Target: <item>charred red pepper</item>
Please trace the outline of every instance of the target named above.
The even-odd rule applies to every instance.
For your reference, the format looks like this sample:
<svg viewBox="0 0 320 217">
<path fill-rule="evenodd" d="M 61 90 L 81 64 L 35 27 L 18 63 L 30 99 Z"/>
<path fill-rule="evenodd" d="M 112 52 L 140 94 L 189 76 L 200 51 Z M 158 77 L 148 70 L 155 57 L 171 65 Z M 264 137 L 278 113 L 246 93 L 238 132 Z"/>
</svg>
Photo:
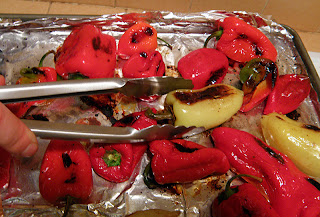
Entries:
<svg viewBox="0 0 320 217">
<path fill-rule="evenodd" d="M 147 143 L 143 143 L 129 144 L 98 144 L 90 149 L 90 158 L 94 171 L 99 175 L 109 181 L 114 182 L 123 182 L 127 180 L 131 177 L 132 173 L 136 166 L 139 162 L 142 156 L 145 152 L 147 148 Z M 138 112 L 128 115 L 116 122 L 113 126 L 120 127 L 124 127 L 129 126 L 134 128 L 138 130 L 157 124 L 155 120 L 148 118 L 144 113 L 144 111 Z"/>
<path fill-rule="evenodd" d="M 225 76 L 227 72 L 229 66 L 227 57 L 221 52 L 215 49 L 211 48 L 201 48 L 193 51 L 180 59 L 178 63 L 178 70 L 182 77 L 186 79 L 191 79 L 195 89 L 199 89 L 208 85 L 221 82 Z"/>
<path fill-rule="evenodd" d="M 319 208 L 315 205 L 319 205 L 320 197 L 320 192 L 315 181 L 297 169 L 297 168 L 289 158 L 271 147 L 256 137 L 246 132 L 231 128 L 224 127 L 220 127 L 213 130 L 211 135 L 213 139 L 215 146 L 226 154 L 231 165 L 237 173 L 248 174 L 263 178 L 261 185 L 269 199 L 271 205 L 280 216 L 304 216 L 303 213 L 310 213 L 318 211 L 317 215 L 319 215 Z"/>
<path fill-rule="evenodd" d="M 44 59 L 50 54 L 55 52 L 53 51 L 49 51 L 45 54 L 44 54 L 39 63 L 38 67 L 26 68 L 21 69 L 20 73 L 22 77 L 21 77 L 17 80 L 16 84 L 28 84 L 33 83 L 48 82 L 52 82 L 57 81 L 57 74 L 54 68 L 50 67 L 43 67 L 43 63 Z M 19 103 L 6 104 L 6 105 L 10 110 L 13 114 L 14 113 L 17 117 L 22 118 L 32 106 L 40 105 L 44 103 L 46 100 L 40 100 L 36 101 L 32 101 Z"/>
<path fill-rule="evenodd" d="M 303 75 L 289 74 L 281 75 L 277 80 L 274 88 L 268 97 L 265 109 L 264 110 L 264 114 L 267 114 L 275 112 L 277 113 L 286 114 L 296 110 L 303 101 L 309 94 L 311 89 L 310 80 L 307 76 Z"/>
<path fill-rule="evenodd" d="M 154 175 L 155 181 L 159 184 L 182 183 L 191 182 L 195 180 L 201 179 L 214 173 L 218 173 L 222 174 L 227 172 L 230 167 L 227 158 L 220 150 L 213 148 L 208 148 L 193 142 L 180 139 L 174 140 L 158 140 L 150 143 L 149 148 L 153 155 L 151 163 L 151 167 Z"/>
<path fill-rule="evenodd" d="M 278 69 L 276 64 L 269 59 L 261 58 L 251 59 L 241 70 L 240 73 L 240 80 L 243 84 L 242 89 L 244 93 L 244 98 L 242 107 L 239 110 L 243 112 L 246 112 L 252 109 L 258 105 L 268 97 L 272 90 L 278 77 Z"/>
<path fill-rule="evenodd" d="M 1 148 L 0 149 L 0 192 L 5 189 L 9 186 L 10 176 L 10 164 L 11 166 L 12 157 L 10 153 L 5 150 Z"/>
<path fill-rule="evenodd" d="M 221 51 L 227 55 L 231 59 L 240 62 L 246 62 L 251 60 L 251 59 L 260 57 L 269 59 L 275 62 L 277 58 L 277 52 L 275 48 L 268 38 L 258 29 L 250 25 L 244 21 L 236 17 L 227 17 L 222 21 L 221 26 L 223 29 L 223 33 L 218 42 L 217 43 L 217 49 Z"/>
<path fill-rule="evenodd" d="M 112 36 L 102 33 L 100 29 L 93 25 L 87 24 L 73 30 L 70 35 L 66 38 L 62 46 L 58 48 L 55 57 L 55 66 L 57 73 L 65 79 L 69 79 L 69 75 L 80 74 L 85 77 L 94 78 L 113 77 L 116 63 L 116 44 L 115 40 Z"/>
<path fill-rule="evenodd" d="M 165 65 L 162 58 L 161 54 L 157 51 L 152 51 L 154 52 L 147 52 L 137 53 L 133 55 L 127 60 L 122 69 L 123 75 L 124 77 L 129 78 L 137 78 L 146 77 L 159 76 L 163 76 L 165 71 Z"/>
<path fill-rule="evenodd" d="M 244 174 L 240 174 L 235 176 L 228 180 L 224 191 L 218 195 L 214 202 L 212 206 L 212 211 L 216 217 L 235 217 L 240 216 L 263 217 L 280 217 L 277 213 L 259 191 L 254 184 L 246 183 L 231 188 L 231 182 L 235 179 L 242 176 L 248 176 Z M 258 180 L 258 177 L 254 178 Z"/>
<path fill-rule="evenodd" d="M 157 47 L 157 32 L 152 26 L 145 22 L 138 22 L 129 28 L 121 37 L 119 41 L 118 48 L 118 54 L 121 58 L 126 59 L 127 59 L 134 54 L 145 52 L 150 52 L 154 51 Z"/>
<path fill-rule="evenodd" d="M 49 144 L 43 158 L 40 170 L 39 181 L 39 187 L 42 197 L 49 202 L 53 204 L 58 205 L 68 197 L 74 198 L 79 203 L 85 203 L 92 191 L 93 186 L 92 171 L 89 156 L 80 142 L 74 141 L 52 140 Z"/>
</svg>

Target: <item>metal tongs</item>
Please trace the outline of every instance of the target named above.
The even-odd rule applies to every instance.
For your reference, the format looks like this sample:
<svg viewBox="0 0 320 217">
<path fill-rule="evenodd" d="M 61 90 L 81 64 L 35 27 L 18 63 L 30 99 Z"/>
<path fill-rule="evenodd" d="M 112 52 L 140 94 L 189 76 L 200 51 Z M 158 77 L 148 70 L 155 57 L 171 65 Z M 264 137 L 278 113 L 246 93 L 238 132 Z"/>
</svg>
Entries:
<svg viewBox="0 0 320 217">
<path fill-rule="evenodd" d="M 182 78 L 166 77 L 151 77 L 149 78 L 137 78 L 135 79 L 121 78 L 85 79 L 31 84 L 17 85 L 12 85 L 0 87 L 0 101 L 3 103 L 11 103 L 36 100 L 62 97 L 112 93 L 120 92 L 128 96 L 133 96 L 138 97 L 154 95 L 162 95 L 177 89 L 190 89 L 194 87 L 191 81 Z M 152 126 L 141 130 L 137 130 L 130 127 L 113 127 L 86 125 L 82 125 L 63 123 L 56 123 L 32 120 L 22 120 L 39 138 L 51 139 L 83 140 L 93 142 L 115 143 L 124 142 L 129 142 L 131 143 L 164 139 L 183 138 L 204 132 L 204 128 L 177 126 L 173 126 L 168 124 Z"/>
</svg>

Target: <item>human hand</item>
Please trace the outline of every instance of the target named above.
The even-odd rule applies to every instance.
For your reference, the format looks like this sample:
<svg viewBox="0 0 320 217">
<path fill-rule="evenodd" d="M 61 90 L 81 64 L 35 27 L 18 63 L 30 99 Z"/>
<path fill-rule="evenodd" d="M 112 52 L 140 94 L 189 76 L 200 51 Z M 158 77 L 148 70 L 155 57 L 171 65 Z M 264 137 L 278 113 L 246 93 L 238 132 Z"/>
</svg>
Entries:
<svg viewBox="0 0 320 217">
<path fill-rule="evenodd" d="M 1 147 L 11 153 L 11 154 L 23 157 L 30 157 L 36 153 L 38 149 L 38 143 L 36 137 L 27 126 L 8 109 L 4 104 L 0 103 L 0 147 Z M 0 85 L 5 85 L 5 81 L 4 77 L 0 74 Z"/>
</svg>

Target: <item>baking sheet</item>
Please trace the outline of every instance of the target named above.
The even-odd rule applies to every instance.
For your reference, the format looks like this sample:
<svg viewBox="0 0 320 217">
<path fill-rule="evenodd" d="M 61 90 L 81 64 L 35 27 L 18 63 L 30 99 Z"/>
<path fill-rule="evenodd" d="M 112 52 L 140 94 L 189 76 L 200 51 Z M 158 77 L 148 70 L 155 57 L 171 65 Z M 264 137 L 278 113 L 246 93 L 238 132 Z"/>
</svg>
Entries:
<svg viewBox="0 0 320 217">
<path fill-rule="evenodd" d="M 177 75 L 176 68 L 179 59 L 191 51 L 202 47 L 205 40 L 216 28 L 215 21 L 230 16 L 238 15 L 255 26 L 258 19 L 262 19 L 260 15 L 241 12 L 209 11 L 191 14 L 164 12 L 148 12 L 140 14 L 123 14 L 107 15 L 99 17 L 50 17 L 33 20 L 26 19 L 22 22 L 11 18 L 2 20 L 0 24 L 0 73 L 5 75 L 8 86 L 16 82 L 21 68 L 36 66 L 43 54 L 48 50 L 55 49 L 62 44 L 71 31 L 72 27 L 87 23 L 92 23 L 101 27 L 105 33 L 112 35 L 118 41 L 124 31 L 138 19 L 146 20 L 156 28 L 159 37 L 167 41 L 173 46 L 172 50 L 160 43 L 158 50 L 161 52 L 167 67 L 166 74 Z M 180 216 L 211 216 L 210 205 L 225 184 L 227 177 L 231 175 L 213 176 L 187 184 L 176 185 L 171 188 L 148 189 L 143 182 L 142 171 L 150 159 L 146 152 L 131 179 L 123 183 L 117 184 L 106 181 L 93 172 L 94 182 L 94 191 L 88 205 L 73 205 L 71 211 L 74 216 L 124 216 L 140 210 L 153 209 L 162 209 L 172 211 L 180 211 Z M 38 187 L 39 169 L 44 152 L 49 141 L 39 139 L 40 149 L 35 156 L 22 162 L 15 160 L 12 168 L 12 176 L 9 188 L 1 194 L 2 204 L 6 216 L 58 216 L 62 215 L 62 209 L 52 206 L 41 198 Z M 309 63 L 310 58 L 305 53 L 304 47 L 297 41 L 298 35 L 289 27 L 281 25 L 265 18 L 266 25 L 258 28 L 267 35 L 278 51 L 278 62 L 279 74 L 309 74 L 315 90 L 297 110 L 300 115 L 300 121 L 319 126 L 319 103 L 318 99 L 319 77 L 314 75 L 312 69 L 313 65 Z M 30 115 L 35 114 L 46 115 L 50 121 L 73 122 L 83 118 L 94 117 L 103 125 L 111 125 L 110 119 L 98 109 L 88 106 L 78 98 L 66 98 L 56 100 L 50 104 L 33 109 Z M 262 139 L 260 120 L 263 104 L 247 113 L 238 113 L 223 125 L 247 131 Z M 114 99 L 123 102 L 113 109 L 113 115 L 116 120 L 124 115 L 137 111 L 147 105 L 161 109 L 164 97 L 153 103 L 140 102 L 118 95 L 113 95 Z M 222 83 L 227 83 L 238 87 L 238 65 L 230 65 L 229 73 Z M 212 146 L 207 133 L 190 139 L 207 146 Z M 53 59 L 47 58 L 44 63 L 45 66 L 54 66 Z M 117 68 L 117 73 L 121 74 L 121 70 Z M 213 43 L 208 45 L 214 47 Z"/>
</svg>

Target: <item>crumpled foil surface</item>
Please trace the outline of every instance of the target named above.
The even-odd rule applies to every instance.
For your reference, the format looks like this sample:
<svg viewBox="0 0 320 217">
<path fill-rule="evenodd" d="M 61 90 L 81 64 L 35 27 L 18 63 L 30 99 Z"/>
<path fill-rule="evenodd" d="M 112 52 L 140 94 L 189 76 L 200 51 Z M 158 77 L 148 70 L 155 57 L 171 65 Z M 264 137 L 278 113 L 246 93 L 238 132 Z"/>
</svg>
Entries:
<svg viewBox="0 0 320 217">
<path fill-rule="evenodd" d="M 166 75 L 173 76 L 178 76 L 176 68 L 180 58 L 191 51 L 202 47 L 207 37 L 216 30 L 215 22 L 228 16 L 240 16 L 266 34 L 278 51 L 278 62 L 279 74 L 307 74 L 306 69 L 292 40 L 292 36 L 280 25 L 269 19 L 263 18 L 258 14 L 251 14 L 244 12 L 207 11 L 199 13 L 188 14 L 167 12 L 147 12 L 139 14 L 125 14 L 105 15 L 100 17 L 74 18 L 46 18 L 23 22 L 10 20 L 0 20 L 0 73 L 4 75 L 8 85 L 14 84 L 20 76 L 19 72 L 21 68 L 37 66 L 41 56 L 49 50 L 56 50 L 70 33 L 73 27 L 86 23 L 91 23 L 101 27 L 104 33 L 114 36 L 117 41 L 128 27 L 138 20 L 144 20 L 151 23 L 158 32 L 158 37 L 165 40 L 172 45 L 172 50 L 159 41 L 158 49 L 162 55 L 167 68 Z M 117 184 L 109 182 L 98 176 L 92 171 L 94 183 L 94 188 L 89 204 L 72 205 L 69 215 L 78 216 L 110 216 L 115 217 L 128 215 L 140 210 L 159 209 L 170 211 L 179 211 L 181 216 L 195 217 L 200 216 L 211 216 L 211 206 L 212 202 L 225 185 L 227 178 L 233 175 L 231 171 L 221 176 L 212 176 L 186 184 L 179 184 L 164 188 L 148 189 L 144 183 L 142 173 L 150 158 L 146 152 L 140 163 L 136 168 L 130 180 Z M 38 186 L 39 170 L 42 158 L 48 144 L 48 140 L 39 139 L 40 148 L 37 154 L 29 159 L 15 160 L 11 169 L 11 180 L 8 188 L 1 192 L 3 212 L 5 216 L 62 216 L 63 208 L 55 207 L 42 199 Z M 79 97 L 53 100 L 49 103 L 35 108 L 30 112 L 29 117 L 33 117 L 40 114 L 50 121 L 71 122 L 93 118 L 101 124 L 107 126 L 111 125 L 110 117 L 107 117 L 103 111 L 85 104 Z M 247 131 L 258 137 L 263 139 L 260 126 L 260 119 L 262 112 L 263 104 L 247 113 L 238 113 L 223 125 Z M 164 96 L 152 103 L 144 102 L 138 102 L 131 98 L 114 94 L 112 99 L 115 105 L 112 110 L 114 119 L 118 119 L 125 115 L 141 109 L 146 105 L 161 109 L 164 101 Z M 317 99 L 308 98 L 299 108 L 300 121 L 319 126 L 319 119 L 316 108 L 320 106 Z M 230 66 L 230 72 L 226 77 L 223 82 L 239 87 L 238 66 Z M 212 146 L 208 132 L 188 139 L 198 142 L 203 145 Z M 54 66 L 53 58 L 46 58 L 44 66 Z M 215 42 L 211 40 L 208 46 L 213 48 Z M 259 25 L 261 20 L 265 21 L 266 26 Z M 121 77 L 121 69 L 117 69 L 117 73 Z"/>
</svg>

